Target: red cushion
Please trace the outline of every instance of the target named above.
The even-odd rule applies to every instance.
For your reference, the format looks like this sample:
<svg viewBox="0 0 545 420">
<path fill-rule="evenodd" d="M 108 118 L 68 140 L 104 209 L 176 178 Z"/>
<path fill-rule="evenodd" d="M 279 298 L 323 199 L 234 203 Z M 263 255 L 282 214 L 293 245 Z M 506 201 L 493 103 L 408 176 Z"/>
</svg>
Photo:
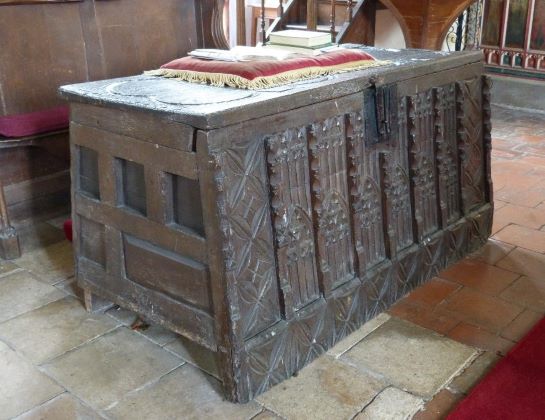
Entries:
<svg viewBox="0 0 545 420">
<path fill-rule="evenodd" d="M 362 61 L 374 61 L 373 57 L 361 51 L 345 49 L 316 56 L 303 57 L 277 61 L 228 62 L 209 60 L 203 60 L 191 57 L 178 58 L 160 67 L 163 69 L 180 70 L 186 70 L 207 73 L 217 73 L 235 75 L 248 80 L 252 80 L 258 77 L 265 77 L 272 76 L 289 71 L 312 67 L 332 67 L 353 62 Z"/>
<path fill-rule="evenodd" d="M 145 74 L 173 78 L 178 78 L 185 81 L 196 83 L 210 84 L 216 86 L 228 86 L 246 89 L 261 89 L 290 83 L 305 79 L 381 65 L 386 63 L 375 59 L 370 55 L 360 50 L 343 49 L 316 56 L 310 56 L 277 61 L 228 62 L 211 60 L 203 60 L 192 57 L 179 58 L 164 65 L 159 69 L 147 72 Z"/>
<path fill-rule="evenodd" d="M 361 51 L 347 49 L 328 53 L 317 56 L 302 57 L 278 61 L 227 62 L 210 60 L 203 60 L 190 57 L 186 57 L 174 60 L 162 66 L 160 68 L 178 70 L 189 70 L 201 72 L 214 73 L 230 74 L 239 76 L 249 80 L 252 80 L 258 77 L 266 77 L 271 76 L 289 71 L 310 67 L 331 67 L 357 61 L 374 61 L 373 57 Z"/>
<path fill-rule="evenodd" d="M 24 137 L 63 129 L 68 127 L 69 121 L 69 110 L 68 106 L 60 106 L 55 108 L 29 113 L 5 116 L 0 116 L 0 135 L 7 137 Z"/>
</svg>

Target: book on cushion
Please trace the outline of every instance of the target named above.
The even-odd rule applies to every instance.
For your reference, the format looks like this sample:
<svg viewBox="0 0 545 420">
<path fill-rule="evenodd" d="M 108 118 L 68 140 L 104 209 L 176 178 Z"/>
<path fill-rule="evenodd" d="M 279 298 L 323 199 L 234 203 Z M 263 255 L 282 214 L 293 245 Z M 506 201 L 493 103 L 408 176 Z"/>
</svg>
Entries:
<svg viewBox="0 0 545 420">
<path fill-rule="evenodd" d="M 269 38 L 271 43 L 287 45 L 297 47 L 314 47 L 331 43 L 331 34 L 329 33 L 311 31 L 297 30 L 285 30 L 271 33 Z"/>
<path fill-rule="evenodd" d="M 320 55 L 326 52 L 336 51 L 341 48 L 336 45 L 331 43 L 317 47 L 302 47 L 288 46 L 281 44 L 267 43 L 269 44 L 264 45 L 263 48 L 271 50 L 271 49 L 281 51 L 291 52 L 300 54 L 305 55 L 315 56 Z"/>
<path fill-rule="evenodd" d="M 299 57 L 301 52 L 286 50 L 288 49 L 267 49 L 260 47 L 236 46 L 229 50 L 215 49 L 198 49 L 191 51 L 188 55 L 195 58 L 207 60 L 212 60 L 229 62 L 252 61 L 282 61 L 287 59 Z"/>
</svg>

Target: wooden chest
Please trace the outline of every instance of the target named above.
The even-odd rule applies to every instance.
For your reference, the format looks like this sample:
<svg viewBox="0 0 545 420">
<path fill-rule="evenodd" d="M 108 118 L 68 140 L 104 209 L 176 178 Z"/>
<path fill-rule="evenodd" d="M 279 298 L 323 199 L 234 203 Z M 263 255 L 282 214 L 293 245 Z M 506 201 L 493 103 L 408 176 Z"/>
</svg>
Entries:
<svg viewBox="0 0 545 420">
<path fill-rule="evenodd" d="M 490 84 L 482 74 L 481 53 L 447 54 L 417 50 L 397 51 L 367 49 L 390 65 L 262 91 L 225 89 L 141 76 L 63 87 L 62 94 L 71 101 L 71 143 L 77 279 L 91 301 L 94 294 L 130 308 L 216 352 L 227 397 L 243 403 L 290 376 L 414 288 L 486 242 L 493 221 L 490 170 Z"/>
</svg>

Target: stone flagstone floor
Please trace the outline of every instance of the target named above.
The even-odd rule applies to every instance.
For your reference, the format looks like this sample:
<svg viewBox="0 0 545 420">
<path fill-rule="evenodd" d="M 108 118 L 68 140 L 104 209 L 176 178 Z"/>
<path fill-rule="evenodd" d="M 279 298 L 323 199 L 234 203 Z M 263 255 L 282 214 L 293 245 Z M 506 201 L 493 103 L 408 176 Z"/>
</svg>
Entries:
<svg viewBox="0 0 545 420">
<path fill-rule="evenodd" d="M 143 331 L 130 329 L 137 315 L 115 307 L 104 314 L 91 315 L 84 311 L 74 279 L 70 244 L 62 240 L 62 217 L 34 227 L 24 234 L 25 256 L 13 262 L 0 262 L 0 419 L 256 419 L 434 419 L 444 417 L 471 388 L 545 313 L 545 115 L 494 108 L 493 165 L 496 205 L 493 236 L 482 250 L 444 272 L 396 304 L 390 311 L 377 317 L 292 378 L 245 405 L 230 404 L 222 399 L 215 362 L 211 354 L 168 331 L 153 325 Z"/>
</svg>

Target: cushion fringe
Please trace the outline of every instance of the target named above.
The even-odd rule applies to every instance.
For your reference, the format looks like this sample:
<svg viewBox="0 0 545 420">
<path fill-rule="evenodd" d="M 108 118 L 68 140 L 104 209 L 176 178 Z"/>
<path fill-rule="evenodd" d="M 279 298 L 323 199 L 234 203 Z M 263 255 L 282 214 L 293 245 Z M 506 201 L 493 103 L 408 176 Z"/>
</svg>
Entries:
<svg viewBox="0 0 545 420">
<path fill-rule="evenodd" d="M 316 66 L 303 68 L 289 71 L 270 76 L 257 77 L 252 80 L 247 79 L 241 76 L 230 74 L 201 72 L 189 70 L 159 69 L 144 72 L 144 74 L 152 76 L 159 76 L 167 78 L 174 78 L 193 83 L 206 84 L 221 87 L 226 86 L 243 89 L 248 89 L 252 90 L 269 88 L 287 84 L 302 80 L 351 71 L 355 71 L 388 64 L 389 61 L 367 60 L 345 63 L 333 66 L 323 67 Z"/>
</svg>

